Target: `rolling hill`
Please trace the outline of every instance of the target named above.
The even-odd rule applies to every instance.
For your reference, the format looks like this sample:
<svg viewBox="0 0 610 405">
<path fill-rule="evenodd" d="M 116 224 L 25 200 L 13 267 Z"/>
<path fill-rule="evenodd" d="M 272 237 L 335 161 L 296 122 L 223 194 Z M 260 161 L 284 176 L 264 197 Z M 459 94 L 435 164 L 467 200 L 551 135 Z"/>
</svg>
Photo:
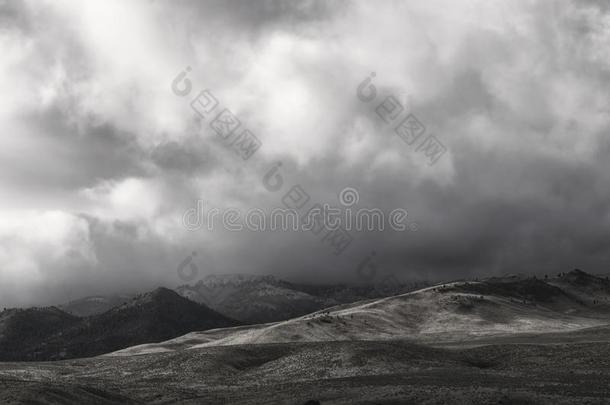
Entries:
<svg viewBox="0 0 610 405">
<path fill-rule="evenodd" d="M 433 342 L 464 341 L 492 336 L 513 336 L 517 334 L 546 333 L 572 331 L 608 324 L 609 309 L 610 281 L 574 270 L 559 277 L 546 280 L 513 276 L 476 281 L 460 281 L 443 284 L 396 296 L 337 306 L 282 322 L 190 333 L 184 336 L 159 344 L 126 349 L 112 355 L 134 354 L 138 352 L 175 350 L 179 348 L 195 348 L 208 346 L 353 340 L 406 340 L 416 342 Z M 594 289 L 597 294 L 595 299 L 582 300 L 583 289 Z"/>
<path fill-rule="evenodd" d="M 184 404 L 214 404 L 357 405 L 434 404 L 607 404 L 610 392 L 607 382 L 610 377 L 610 325 L 606 279 L 575 271 L 555 277 L 540 279 L 522 276 L 497 277 L 479 281 L 459 281 L 438 285 L 401 295 L 341 305 L 291 320 L 252 326 L 238 326 L 191 333 L 160 343 L 139 345 L 98 357 L 41 363 L 0 363 L 0 402 L 11 404 L 23 403 Z M 66 323 L 75 321 L 51 308 L 50 312 Z M 137 307 L 157 297 L 148 296 L 128 307 Z"/>
</svg>

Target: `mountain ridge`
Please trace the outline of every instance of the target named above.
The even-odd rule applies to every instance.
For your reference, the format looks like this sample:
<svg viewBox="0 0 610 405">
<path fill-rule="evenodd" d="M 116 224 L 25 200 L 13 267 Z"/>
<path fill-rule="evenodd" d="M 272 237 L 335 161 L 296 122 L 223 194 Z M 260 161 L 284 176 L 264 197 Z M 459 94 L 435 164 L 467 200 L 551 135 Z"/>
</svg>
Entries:
<svg viewBox="0 0 610 405">
<path fill-rule="evenodd" d="M 82 318 L 71 315 L 55 307 L 7 310 L 0 313 L 0 361 L 19 361 L 52 360 L 93 356 L 137 344 L 158 342 L 169 339 L 199 328 L 207 329 L 237 325 L 237 322 L 201 304 L 193 302 L 166 288 L 158 288 L 150 292 L 138 295 L 128 302 L 100 314 Z"/>
<path fill-rule="evenodd" d="M 400 339 L 418 342 L 466 341 L 489 336 L 504 336 L 537 333 L 558 333 L 607 325 L 610 312 L 610 281 L 587 274 L 585 286 L 595 285 L 599 293 L 596 300 L 583 301 L 577 293 L 582 287 L 582 275 L 570 272 L 563 276 L 544 280 L 536 277 L 521 279 L 507 278 L 503 280 L 497 277 L 479 281 L 462 281 L 443 283 L 400 295 L 340 305 L 281 322 L 227 329 L 217 329 L 207 332 L 194 332 L 164 343 L 122 350 L 116 355 L 132 354 L 149 350 L 176 350 L 180 348 L 194 348 L 231 345 L 334 341 L 341 340 L 387 340 Z M 556 283 L 563 283 L 563 288 L 557 287 Z"/>
<path fill-rule="evenodd" d="M 361 286 L 354 286 L 338 284 L 334 285 L 313 285 L 293 283 L 270 275 L 246 275 L 238 274 L 220 275 L 210 274 L 191 285 L 182 285 L 175 288 L 178 293 L 194 301 L 203 303 L 216 310 L 244 323 L 251 324 L 265 323 L 286 320 L 338 304 L 391 295 L 412 290 L 425 283 L 404 283 L 392 285 L 377 286 L 373 285 Z"/>
</svg>

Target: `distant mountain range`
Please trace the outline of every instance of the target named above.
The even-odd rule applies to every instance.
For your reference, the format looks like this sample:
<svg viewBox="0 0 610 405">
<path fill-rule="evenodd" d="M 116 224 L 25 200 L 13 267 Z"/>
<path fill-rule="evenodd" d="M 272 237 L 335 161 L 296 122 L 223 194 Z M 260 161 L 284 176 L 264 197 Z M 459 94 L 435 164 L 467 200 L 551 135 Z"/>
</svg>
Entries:
<svg viewBox="0 0 610 405">
<path fill-rule="evenodd" d="M 203 330 L 236 325 L 237 322 L 203 305 L 189 300 L 166 288 L 159 288 L 151 292 L 137 296 L 120 305 L 100 314 L 82 318 L 67 313 L 55 307 L 4 310 L 0 315 L 0 361 L 19 361 L 50 360 L 94 356 L 129 346 L 166 340 L 194 330 Z"/>
<path fill-rule="evenodd" d="M 65 304 L 59 305 L 58 308 L 65 312 L 76 316 L 83 317 L 100 314 L 129 301 L 135 296 L 133 295 L 115 295 L 102 296 L 102 295 L 85 297 L 71 301 Z"/>
<path fill-rule="evenodd" d="M 342 303 L 358 301 L 412 290 L 422 284 L 373 286 L 346 286 L 342 285 L 322 286 L 295 284 L 269 276 L 238 275 L 210 275 L 193 285 L 182 285 L 174 291 L 164 288 L 136 296 L 122 295 L 94 296 L 81 298 L 55 307 L 20 309 L 9 309 L 0 313 L 0 361 L 39 360 L 51 360 L 93 356 L 140 344 L 159 342 L 190 332 L 237 325 L 275 322 L 300 316 Z"/>
<path fill-rule="evenodd" d="M 187 340 L 192 345 L 275 343 L 311 341 L 384 339 L 435 340 L 467 339 L 489 335 L 563 331 L 596 326 L 606 323 L 610 312 L 610 282 L 607 277 L 597 277 L 578 270 L 553 276 L 540 278 L 517 275 L 494 277 L 479 281 L 457 281 L 418 289 L 416 284 L 386 286 L 382 289 L 372 287 L 298 285 L 269 276 L 249 276 L 243 275 L 209 276 L 195 284 L 178 287 L 176 291 L 163 288 L 135 296 L 89 297 L 73 301 L 58 308 L 54 307 L 6 310 L 0 313 L 0 361 L 49 360 L 93 356 L 143 344 L 153 347 L 180 346 Z M 189 333 L 173 343 L 154 344 Z"/>
<path fill-rule="evenodd" d="M 447 282 L 401 294 L 338 305 L 301 316 L 268 324 L 239 325 L 205 306 L 193 302 L 168 289 L 158 289 L 98 315 L 80 318 L 55 308 L 4 311 L 0 316 L 0 353 L 3 359 L 54 359 L 97 354 L 115 347 L 126 347 L 94 358 L 42 363 L 0 362 L 0 403 L 131 403 L 290 404 L 374 404 L 433 403 L 606 404 L 609 393 L 610 280 L 575 270 L 567 273 L 538 277 L 519 275 Z M 247 291 L 246 285 L 261 287 L 260 302 L 270 299 L 281 309 L 281 302 L 300 303 L 354 292 L 342 287 L 315 287 L 287 285 L 278 280 L 247 277 L 209 279 L 211 299 L 222 303 L 222 294 L 213 291 Z"/>
<path fill-rule="evenodd" d="M 175 290 L 180 294 L 196 302 L 202 303 L 232 318 L 248 324 L 254 324 L 272 322 L 289 319 L 339 304 L 352 302 L 398 294 L 414 290 L 428 285 L 427 283 L 391 284 L 380 286 L 314 285 L 297 284 L 285 281 L 272 276 L 263 276 L 235 274 L 231 275 L 209 275 L 192 285 L 182 285 Z"/>
<path fill-rule="evenodd" d="M 382 285 L 357 286 L 343 285 L 312 285 L 293 283 L 268 275 L 229 274 L 231 275 L 208 275 L 192 285 L 182 285 L 175 289 L 177 293 L 191 300 L 205 305 L 231 318 L 247 324 L 265 323 L 285 320 L 335 305 L 399 294 L 415 290 L 430 285 L 425 282 L 397 283 L 386 283 Z M 59 306 L 60 309 L 70 314 L 80 316 L 89 316 L 102 313 L 129 300 L 133 296 L 123 295 L 84 297 Z"/>
<path fill-rule="evenodd" d="M 339 341 L 400 339 L 415 342 L 432 342 L 471 341 L 488 337 L 512 337 L 525 334 L 546 333 L 560 333 L 607 325 L 610 317 L 610 282 L 607 278 L 594 276 L 578 270 L 544 278 L 517 276 L 496 277 L 478 281 L 457 281 L 433 286 L 400 295 L 335 306 L 307 315 L 276 323 L 193 333 L 159 344 L 126 349 L 118 354 L 135 354 L 153 351 L 214 346 Z"/>
</svg>

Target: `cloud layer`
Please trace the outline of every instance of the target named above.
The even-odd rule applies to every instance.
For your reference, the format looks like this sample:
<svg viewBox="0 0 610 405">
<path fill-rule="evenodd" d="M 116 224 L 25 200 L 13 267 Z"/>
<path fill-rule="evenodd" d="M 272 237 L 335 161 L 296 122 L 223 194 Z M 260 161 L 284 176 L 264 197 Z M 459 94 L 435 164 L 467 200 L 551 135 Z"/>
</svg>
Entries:
<svg viewBox="0 0 610 405">
<path fill-rule="evenodd" d="M 610 41 L 610 13 L 602 1 L 438 2 L 218 1 L 201 2 L 90 1 L 0 2 L 0 161 L 3 169 L 0 178 L 0 306 L 44 304 L 115 289 L 134 290 L 179 283 L 175 267 L 194 250 L 201 272 L 270 273 L 303 281 L 362 282 L 355 269 L 373 250 L 377 272 L 402 279 L 480 276 L 510 272 L 560 272 L 576 267 L 605 273 L 610 263 L 609 115 L 610 65 L 606 56 Z M 347 186 L 359 190 L 359 207 L 407 210 L 418 231 L 358 233 L 344 254 L 337 256 L 312 233 L 189 231 L 182 224 L 182 214 L 203 198 L 218 207 L 260 208 L 266 210 L 282 206 L 282 196 L 297 183 L 317 202 L 338 203 L 337 194 Z M 247 162 L 228 149 L 210 127 L 193 112 L 188 102 L 206 88 L 263 143 Z M 435 165 L 393 133 L 395 123 L 412 112 L 448 150 Z M 389 95 L 402 103 L 406 111 L 392 124 L 384 123 L 374 110 Z M 170 83 L 188 66 L 193 90 L 186 98 L 173 94 Z M 279 161 L 284 187 L 274 193 L 264 188 L 263 176 Z M 357 86 L 373 72 L 377 98 L 368 104 L 356 97 Z"/>
</svg>

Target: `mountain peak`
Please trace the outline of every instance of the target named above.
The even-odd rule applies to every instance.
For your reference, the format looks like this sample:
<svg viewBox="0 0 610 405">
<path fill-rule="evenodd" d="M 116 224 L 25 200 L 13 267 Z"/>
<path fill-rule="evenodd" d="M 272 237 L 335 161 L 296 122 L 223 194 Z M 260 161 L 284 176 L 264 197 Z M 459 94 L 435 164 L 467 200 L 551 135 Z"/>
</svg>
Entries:
<svg viewBox="0 0 610 405">
<path fill-rule="evenodd" d="M 567 275 L 585 276 L 590 276 L 589 274 L 579 269 L 575 269 L 566 274 L 569 274 Z"/>
<path fill-rule="evenodd" d="M 144 294 L 145 296 L 147 295 L 152 297 L 161 298 L 174 297 L 179 298 L 183 298 L 174 291 L 165 287 L 159 287 L 149 292 Z"/>
<path fill-rule="evenodd" d="M 147 306 L 162 306 L 181 305 L 196 304 L 196 303 L 184 297 L 172 290 L 164 287 L 159 287 L 151 291 L 141 294 L 139 294 L 123 304 L 112 309 L 112 311 L 119 311 L 128 307 Z"/>
<path fill-rule="evenodd" d="M 127 302 L 102 313 L 82 318 L 68 314 L 54 307 L 36 308 L 12 311 L 0 315 L 0 361 L 15 360 L 45 360 L 98 355 L 126 347 L 144 343 L 160 342 L 190 332 L 213 328 L 235 326 L 237 322 L 203 305 L 184 298 L 172 290 L 162 287 L 140 295 Z M 29 339 L 24 342 L 24 335 Z"/>
</svg>

